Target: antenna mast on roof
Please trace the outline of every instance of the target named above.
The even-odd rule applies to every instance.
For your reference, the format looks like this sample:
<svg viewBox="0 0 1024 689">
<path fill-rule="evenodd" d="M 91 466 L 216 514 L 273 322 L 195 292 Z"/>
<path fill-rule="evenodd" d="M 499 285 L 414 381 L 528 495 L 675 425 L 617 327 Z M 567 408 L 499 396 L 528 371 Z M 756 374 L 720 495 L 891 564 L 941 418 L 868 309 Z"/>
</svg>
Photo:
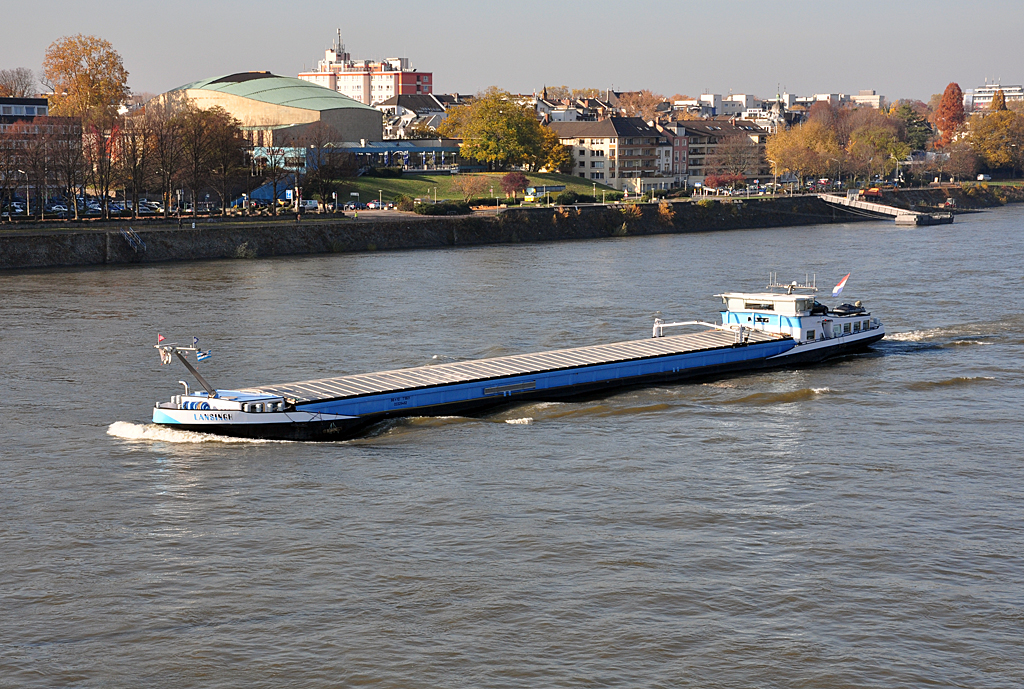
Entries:
<svg viewBox="0 0 1024 689">
<path fill-rule="evenodd" d="M 785 290 L 787 294 L 792 294 L 798 290 L 812 293 L 817 291 L 816 284 L 816 273 L 812 280 L 809 276 L 805 274 L 805 280 L 803 284 L 799 284 L 796 280 L 785 284 L 778 282 L 777 272 L 769 272 L 769 283 L 766 288 L 774 292 L 777 291 Z"/>
</svg>

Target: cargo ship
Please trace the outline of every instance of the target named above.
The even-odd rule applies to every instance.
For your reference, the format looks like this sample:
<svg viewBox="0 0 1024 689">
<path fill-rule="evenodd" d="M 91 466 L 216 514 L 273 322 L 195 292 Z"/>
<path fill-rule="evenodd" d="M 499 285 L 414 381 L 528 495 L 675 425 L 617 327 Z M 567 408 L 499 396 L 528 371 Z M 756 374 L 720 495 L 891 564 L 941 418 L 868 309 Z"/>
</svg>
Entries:
<svg viewBox="0 0 1024 689">
<path fill-rule="evenodd" d="M 562 400 L 633 386 L 649 386 L 773 367 L 804 365 L 863 350 L 884 336 L 884 326 L 858 303 L 829 308 L 817 301 L 814 284 L 777 284 L 773 278 L 765 292 L 719 294 L 725 305 L 721 323 L 690 321 L 668 323 L 656 318 L 651 338 L 548 351 L 235 389 L 214 389 L 188 359 L 207 359 L 195 338 L 191 347 L 157 342 L 163 364 L 179 358 L 203 388 L 192 390 L 183 380 L 184 392 L 154 406 L 152 423 L 185 430 L 247 438 L 312 441 L 344 440 L 357 437 L 379 422 L 399 417 L 464 415 L 518 402 Z M 666 329 L 699 328 L 700 332 L 666 335 Z"/>
</svg>

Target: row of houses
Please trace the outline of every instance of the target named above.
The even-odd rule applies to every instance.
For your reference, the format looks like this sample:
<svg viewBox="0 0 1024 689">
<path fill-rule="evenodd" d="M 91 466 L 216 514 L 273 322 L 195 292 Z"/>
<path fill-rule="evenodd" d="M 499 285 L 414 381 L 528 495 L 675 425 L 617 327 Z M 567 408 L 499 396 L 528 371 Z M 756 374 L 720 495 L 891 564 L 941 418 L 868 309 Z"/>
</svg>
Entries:
<svg viewBox="0 0 1024 689">
<path fill-rule="evenodd" d="M 624 191 L 643 193 L 650 191 L 701 186 L 709 174 L 737 174 L 751 180 L 771 176 L 763 154 L 769 132 L 748 121 L 723 118 L 703 121 L 647 122 L 638 117 L 613 116 L 597 121 L 553 122 L 547 125 L 557 133 L 561 143 L 573 149 L 574 175 Z"/>
<path fill-rule="evenodd" d="M 802 121 L 814 103 L 823 102 L 838 106 L 849 105 L 883 108 L 886 99 L 872 91 L 861 91 L 859 95 L 823 94 L 801 97 L 786 93 L 767 101 L 748 94 L 705 94 L 690 100 L 663 101 L 654 105 L 647 114 L 647 121 L 670 122 L 680 120 L 700 120 L 728 118 L 748 121 L 771 133 Z M 514 96 L 519 104 L 533 107 L 541 123 L 584 122 L 600 121 L 612 116 L 626 116 L 632 113 L 626 103 L 631 93 L 606 90 L 598 97 L 550 98 L 545 87 L 540 94 Z M 407 131 L 436 126 L 445 118 L 448 108 L 468 103 L 473 97 L 456 94 L 398 94 L 373 104 L 385 117 L 385 138 L 405 138 Z"/>
<path fill-rule="evenodd" d="M 557 133 L 562 144 L 572 148 L 574 163 L 572 175 L 624 191 L 643 193 L 650 190 L 700 186 L 708 174 L 730 172 L 754 179 L 768 174 L 763 152 L 770 131 L 752 121 L 722 116 L 696 120 L 674 120 L 670 117 L 643 118 L 623 116 L 621 108 L 615 101 L 619 95 L 609 91 L 608 99 L 586 98 L 557 101 L 542 97 L 518 96 L 521 104 L 533 106 L 540 121 Z M 473 97 L 431 94 L 395 96 L 375 106 L 384 114 L 384 139 L 406 139 L 412 133 L 439 126 L 451 108 L 466 105 Z M 730 156 L 718 155 L 719 149 L 729 149 Z"/>
</svg>

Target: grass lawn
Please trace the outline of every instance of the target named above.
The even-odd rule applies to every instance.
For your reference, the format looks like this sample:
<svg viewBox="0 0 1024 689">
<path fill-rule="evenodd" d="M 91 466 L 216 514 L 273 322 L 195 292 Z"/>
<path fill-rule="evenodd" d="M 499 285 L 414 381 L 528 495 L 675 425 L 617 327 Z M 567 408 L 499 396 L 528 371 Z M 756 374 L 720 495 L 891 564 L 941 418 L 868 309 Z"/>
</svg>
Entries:
<svg viewBox="0 0 1024 689">
<path fill-rule="evenodd" d="M 360 177 L 353 180 L 343 180 L 339 197 L 343 197 L 346 202 L 352 199 L 350 192 L 359 192 L 359 201 L 366 202 L 378 198 L 382 189 L 384 201 L 393 201 L 396 196 L 403 195 L 414 198 L 433 199 L 435 186 L 437 199 L 462 200 L 461 194 L 451 185 L 451 174 L 427 174 L 407 173 L 399 178 Z M 559 174 L 524 173 L 532 185 L 565 185 L 567 189 L 582 194 L 593 194 L 593 183 L 582 178 Z M 484 177 L 493 182 L 494 194 L 501 198 L 505 198 L 499 182 L 506 172 L 497 173 L 471 173 Z M 597 187 L 598 192 L 613 189 L 599 183 Z M 489 188 L 483 195 L 490 196 Z"/>
</svg>

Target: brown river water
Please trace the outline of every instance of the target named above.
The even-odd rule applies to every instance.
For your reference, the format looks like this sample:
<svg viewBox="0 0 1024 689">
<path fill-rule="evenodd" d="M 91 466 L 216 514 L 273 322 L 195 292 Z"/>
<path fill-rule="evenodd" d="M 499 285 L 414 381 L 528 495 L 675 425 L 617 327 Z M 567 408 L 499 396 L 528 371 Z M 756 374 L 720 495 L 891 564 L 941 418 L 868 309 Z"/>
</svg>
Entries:
<svg viewBox="0 0 1024 689">
<path fill-rule="evenodd" d="M 861 687 L 1011 687 L 1024 685 L 1024 372 L 1024 316 L 1016 301 L 1024 289 L 1024 208 L 1012 206 L 959 217 L 952 226 L 908 228 L 877 222 L 559 243 L 0 274 L 0 687 Z M 811 367 L 621 392 L 599 399 L 513 406 L 476 418 L 411 419 L 380 426 L 362 440 L 320 444 L 233 441 L 148 426 L 152 404 L 180 391 L 181 366 L 161 367 L 153 345 L 158 332 L 181 343 L 196 335 L 214 354 L 201 368 L 215 386 L 237 387 L 648 337 L 653 317 L 714 319 L 720 291 L 761 289 L 770 270 L 787 280 L 815 274 L 825 293 L 849 271 L 844 300 L 861 299 L 890 332 L 869 354 Z"/>
</svg>

